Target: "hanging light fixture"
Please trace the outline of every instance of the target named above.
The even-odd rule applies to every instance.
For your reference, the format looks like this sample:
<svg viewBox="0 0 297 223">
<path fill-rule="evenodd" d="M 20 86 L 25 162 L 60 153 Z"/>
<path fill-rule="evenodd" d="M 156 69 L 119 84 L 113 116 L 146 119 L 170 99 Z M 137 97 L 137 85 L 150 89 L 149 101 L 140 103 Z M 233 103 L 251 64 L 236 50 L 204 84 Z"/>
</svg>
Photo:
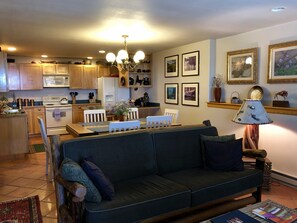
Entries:
<svg viewBox="0 0 297 223">
<path fill-rule="evenodd" d="M 122 36 L 124 39 L 124 49 L 121 49 L 118 53 L 116 57 L 115 54 L 111 52 L 107 53 L 106 58 L 107 62 L 111 63 L 113 66 L 117 66 L 120 70 L 121 68 L 121 72 L 125 72 L 135 68 L 138 63 L 145 58 L 145 55 L 143 51 L 137 51 L 134 56 L 133 59 L 129 58 L 127 47 L 127 43 L 126 38 L 127 40 L 128 35 L 122 35 Z"/>
</svg>

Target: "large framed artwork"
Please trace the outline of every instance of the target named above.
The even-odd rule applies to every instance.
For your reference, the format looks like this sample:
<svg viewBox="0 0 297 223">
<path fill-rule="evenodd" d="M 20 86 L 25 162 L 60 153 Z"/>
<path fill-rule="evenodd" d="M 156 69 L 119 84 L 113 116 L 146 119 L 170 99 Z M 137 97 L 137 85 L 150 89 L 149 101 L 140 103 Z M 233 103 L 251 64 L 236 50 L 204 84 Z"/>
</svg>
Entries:
<svg viewBox="0 0 297 223">
<path fill-rule="evenodd" d="M 268 67 L 268 73 L 267 82 L 270 83 L 286 83 L 297 82 L 297 41 L 291 41 L 293 42 L 289 42 L 271 45 L 269 47 L 268 58 L 269 62 Z"/>
<path fill-rule="evenodd" d="M 247 49 L 235 51 L 227 52 L 227 84 L 253 84 L 257 83 L 258 75 L 258 48 L 250 48 L 252 49 Z"/>
<path fill-rule="evenodd" d="M 178 103 L 178 83 L 165 83 L 164 87 L 165 91 L 165 103 L 169 104 L 173 104 L 177 105 Z"/>
<path fill-rule="evenodd" d="M 182 83 L 182 105 L 190 106 L 194 106 L 198 107 L 199 105 L 199 83 Z"/>
<path fill-rule="evenodd" d="M 165 78 L 174 77 L 178 77 L 179 75 L 179 57 L 178 55 L 174 55 L 172 56 L 166 57 L 164 58 L 164 62 L 165 68 L 164 66 L 165 74 Z"/>
<path fill-rule="evenodd" d="M 200 58 L 200 52 L 198 51 L 193 51 L 195 52 L 191 52 L 182 54 L 182 76 L 198 76 L 199 74 Z"/>
</svg>

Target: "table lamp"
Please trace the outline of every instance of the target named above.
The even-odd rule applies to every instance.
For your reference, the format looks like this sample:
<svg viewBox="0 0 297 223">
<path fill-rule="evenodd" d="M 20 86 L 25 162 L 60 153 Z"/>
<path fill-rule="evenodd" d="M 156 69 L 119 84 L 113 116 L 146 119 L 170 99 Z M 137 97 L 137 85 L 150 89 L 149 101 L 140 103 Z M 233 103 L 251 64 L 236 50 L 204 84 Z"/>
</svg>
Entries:
<svg viewBox="0 0 297 223">
<path fill-rule="evenodd" d="M 260 100 L 246 99 L 245 99 L 239 110 L 235 116 L 232 121 L 236 123 L 243 124 L 247 125 L 245 130 L 244 133 L 243 140 L 244 148 L 257 149 L 258 149 L 259 133 L 259 125 L 264 124 L 268 124 L 273 122 L 268 115 L 263 106 Z"/>
</svg>

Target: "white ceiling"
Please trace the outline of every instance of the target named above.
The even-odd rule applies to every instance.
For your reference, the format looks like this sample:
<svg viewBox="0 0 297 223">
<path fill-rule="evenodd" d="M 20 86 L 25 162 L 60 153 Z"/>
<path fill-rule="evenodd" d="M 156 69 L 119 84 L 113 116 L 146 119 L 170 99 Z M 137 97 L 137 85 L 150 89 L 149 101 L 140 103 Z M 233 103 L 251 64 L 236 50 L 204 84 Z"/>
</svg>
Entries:
<svg viewBox="0 0 297 223">
<path fill-rule="evenodd" d="M 151 53 L 207 39 L 214 39 L 297 20 L 297 0 L 291 0 L 159 0 L 0 0 L 0 45 L 5 52 L 8 46 L 15 46 L 17 50 L 9 55 L 16 55 L 38 57 L 42 54 L 46 54 L 50 57 L 66 57 L 83 58 L 89 56 L 96 58 L 104 58 L 106 55 L 99 55 L 98 50 L 117 51 L 123 46 L 122 34 L 128 34 L 128 48 L 130 52 L 141 49 L 147 53 Z M 285 11 L 272 14 L 271 9 L 280 6 L 286 7 Z"/>
</svg>

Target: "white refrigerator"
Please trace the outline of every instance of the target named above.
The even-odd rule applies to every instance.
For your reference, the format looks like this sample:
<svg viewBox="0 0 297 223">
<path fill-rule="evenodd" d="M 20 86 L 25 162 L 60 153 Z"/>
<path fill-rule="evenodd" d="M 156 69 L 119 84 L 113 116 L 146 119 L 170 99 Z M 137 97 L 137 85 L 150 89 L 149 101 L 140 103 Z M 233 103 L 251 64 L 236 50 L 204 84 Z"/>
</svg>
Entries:
<svg viewBox="0 0 297 223">
<path fill-rule="evenodd" d="M 97 99 L 102 101 L 101 102 L 102 106 L 107 110 L 111 110 L 112 106 L 113 106 L 119 101 L 123 100 L 128 101 L 130 98 L 130 90 L 129 88 L 119 87 L 118 85 L 118 81 L 119 81 L 117 77 L 99 77 L 98 80 Z"/>
</svg>

